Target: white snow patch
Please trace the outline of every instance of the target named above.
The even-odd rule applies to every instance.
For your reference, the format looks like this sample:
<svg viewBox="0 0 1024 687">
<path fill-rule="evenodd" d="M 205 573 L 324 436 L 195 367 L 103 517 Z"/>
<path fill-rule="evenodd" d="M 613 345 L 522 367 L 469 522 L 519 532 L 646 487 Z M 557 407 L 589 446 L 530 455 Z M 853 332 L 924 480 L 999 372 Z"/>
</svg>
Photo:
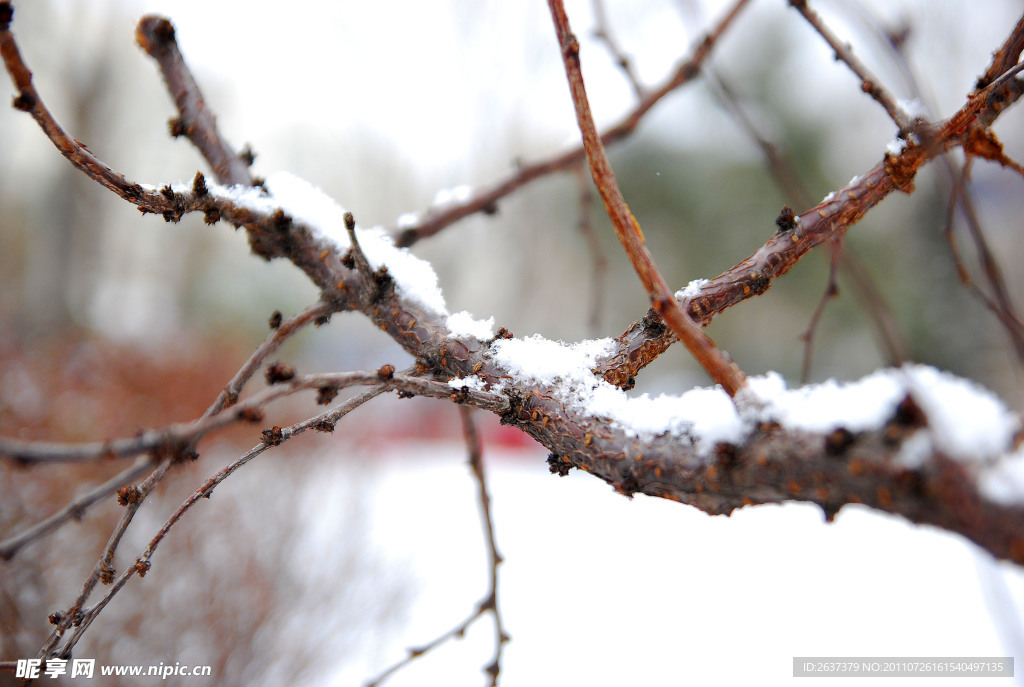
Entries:
<svg viewBox="0 0 1024 687">
<path fill-rule="evenodd" d="M 475 375 L 471 375 L 460 379 L 460 378 L 455 377 L 449 380 L 447 384 L 454 389 L 460 390 L 464 387 L 467 387 L 472 390 L 482 391 L 486 390 L 486 381 Z"/>
<path fill-rule="evenodd" d="M 438 277 L 431 264 L 414 255 L 406 249 L 396 247 L 391 238 L 382 228 L 376 227 L 371 229 L 357 231 L 357 237 L 371 267 L 377 269 L 383 265 L 387 266 L 390 274 L 394 279 L 398 290 L 405 299 L 439 315 L 447 315 L 447 309 L 443 295 L 438 284 Z"/>
<path fill-rule="evenodd" d="M 460 185 L 450 189 L 440 189 L 436 193 L 431 206 L 435 208 L 447 207 L 456 204 L 468 202 L 472 197 L 472 187 L 465 185 Z"/>
<path fill-rule="evenodd" d="M 909 389 L 928 419 L 929 429 L 935 438 L 938 448 L 954 458 L 965 459 L 973 458 L 984 459 L 1003 455 L 1011 445 L 1014 435 L 1020 428 L 1019 419 L 992 392 L 970 381 L 925 365 L 907 365 L 899 369 L 907 376 Z"/>
<path fill-rule="evenodd" d="M 749 392 L 753 399 L 749 412 L 738 413 L 733 402 L 720 387 L 691 389 L 679 396 L 632 397 L 591 373 L 598 359 L 613 352 L 614 340 L 604 339 L 568 344 L 536 337 L 495 341 L 491 354 L 496 362 L 524 381 L 554 386 L 567 407 L 588 416 L 605 418 L 628 435 L 649 438 L 662 434 L 688 437 L 702 453 L 721 441 L 739 442 L 755 421 L 772 420 L 787 428 L 824 434 L 842 427 L 854 433 L 879 429 L 894 416 L 897 407 L 910 394 L 925 413 L 929 424 L 904 446 L 898 459 L 909 468 L 918 467 L 934 449 L 971 464 L 976 473 L 1009 450 L 1021 422 L 994 395 L 971 382 L 927 366 L 913 365 L 878 371 L 858 381 L 843 383 L 833 381 L 791 389 L 777 372 L 749 378 Z M 1024 500 L 1024 462 L 1012 468 L 999 468 L 1023 488 L 1015 492 Z"/>
<path fill-rule="evenodd" d="M 928 461 L 933 452 L 933 445 L 931 437 L 925 432 L 917 432 L 904 441 L 896 458 L 895 463 L 909 470 L 919 469 Z"/>
<path fill-rule="evenodd" d="M 558 380 L 575 385 L 597 383 L 598 379 L 591 371 L 598 358 L 609 355 L 614 349 L 614 339 L 585 340 L 572 344 L 546 339 L 538 334 L 528 338 L 516 339 L 502 339 L 495 342 L 491 349 L 493 357 L 511 373 L 529 381 L 544 384 L 551 384 Z"/>
<path fill-rule="evenodd" d="M 416 226 L 420 220 L 419 214 L 414 212 L 407 212 L 399 216 L 396 221 L 396 226 L 400 229 L 407 229 Z"/>
<path fill-rule="evenodd" d="M 893 370 L 883 370 L 855 382 L 841 384 L 831 380 L 815 385 L 809 385 L 790 390 L 781 376 L 773 372 L 764 376 L 749 378 L 750 388 L 765 406 L 762 412 L 766 419 L 774 420 L 785 426 L 816 432 L 829 432 L 842 426 L 852 432 L 864 431 L 879 427 L 893 415 L 896 407 L 905 397 L 907 392 L 893 374 Z"/>
<path fill-rule="evenodd" d="M 978 478 L 980 491 L 997 503 L 1008 505 L 1019 505 L 1024 502 L 1024 447 L 1014 453 L 983 469 Z"/>
<path fill-rule="evenodd" d="M 905 112 L 910 118 L 925 118 L 929 115 L 927 109 L 917 97 L 910 99 L 898 99 L 897 106 Z"/>
<path fill-rule="evenodd" d="M 486 320 L 476 320 L 468 311 L 461 311 L 448 316 L 446 324 L 453 338 L 475 339 L 483 341 L 494 338 L 494 318 L 490 317 Z"/>
<path fill-rule="evenodd" d="M 836 195 L 835 191 L 830 191 L 821 201 L 822 204 L 831 202 L 835 199 Z"/>
<path fill-rule="evenodd" d="M 661 395 L 653 399 L 646 394 L 631 399 L 626 393 L 593 374 L 591 370 L 599 358 L 609 355 L 614 349 L 614 341 L 610 339 L 586 340 L 572 345 L 535 336 L 525 339 L 498 340 L 491 349 L 494 359 L 512 374 L 530 382 L 553 385 L 557 383 L 561 399 L 569 407 L 584 415 L 609 419 L 615 427 L 632 436 L 650 437 L 666 433 L 689 436 L 695 441 L 700 451 L 710 450 L 717 441 L 739 441 L 745 429 L 745 422 L 740 419 L 728 395 L 719 388 L 695 388 L 680 396 Z"/>
<path fill-rule="evenodd" d="M 218 185 L 210 186 L 210 193 L 257 212 L 268 214 L 280 208 L 295 220 L 309 227 L 316 238 L 334 243 L 341 250 L 348 250 L 350 243 L 344 221 L 345 210 L 319 188 L 289 172 L 278 172 L 267 176 L 264 188 L 241 186 L 226 187 Z M 438 286 L 438 278 L 431 265 L 403 248 L 397 248 L 384 230 L 378 227 L 363 229 L 357 226 L 356 230 L 359 243 L 373 270 L 385 265 L 401 296 L 426 310 L 445 315 L 447 311 L 443 296 Z"/>
<path fill-rule="evenodd" d="M 630 436 L 651 437 L 666 433 L 692 437 L 699 452 L 704 453 L 712 449 L 714 444 L 723 441 L 740 442 L 749 424 L 739 416 L 731 399 L 721 388 L 694 388 L 678 396 L 662 395 L 652 398 L 646 394 L 631 398 L 623 391 L 601 380 L 600 384 L 595 388 L 587 407 L 590 415 L 608 418 Z"/>
<path fill-rule="evenodd" d="M 675 292 L 675 298 L 682 300 L 688 300 L 697 296 L 703 287 L 709 283 L 709 279 L 696 279 L 689 282 L 686 287 Z"/>
<path fill-rule="evenodd" d="M 888 142 L 886 146 L 887 153 L 893 156 L 898 156 L 908 145 L 907 141 L 901 138 L 897 138 Z"/>
</svg>

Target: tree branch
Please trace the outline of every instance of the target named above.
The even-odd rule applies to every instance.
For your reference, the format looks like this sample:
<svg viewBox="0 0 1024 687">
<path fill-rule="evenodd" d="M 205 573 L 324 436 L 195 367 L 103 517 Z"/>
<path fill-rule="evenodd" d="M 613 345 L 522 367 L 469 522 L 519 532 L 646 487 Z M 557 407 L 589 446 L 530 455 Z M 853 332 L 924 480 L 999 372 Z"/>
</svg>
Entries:
<svg viewBox="0 0 1024 687">
<path fill-rule="evenodd" d="M 154 15 L 147 15 L 137 24 L 136 41 L 159 65 L 169 92 L 172 96 L 179 111 L 179 117 L 170 121 L 170 128 L 173 136 L 185 135 L 200 152 L 210 165 L 220 183 L 227 185 L 253 185 L 247 162 L 233 152 L 220 135 L 216 125 L 216 119 L 207 107 L 203 96 L 184 60 L 176 43 L 174 27 L 168 19 Z"/>
<path fill-rule="evenodd" d="M 746 379 L 739 367 L 720 351 L 680 307 L 657 267 L 646 245 L 640 226 L 626 204 L 606 156 L 591 113 L 580 68 L 579 45 L 571 31 L 561 0 L 548 0 L 560 45 L 578 121 L 593 179 L 618 237 L 645 289 L 655 310 L 715 382 L 721 384 L 730 396 L 735 396 L 746 384 Z"/>
<path fill-rule="evenodd" d="M 898 155 L 889 154 L 862 176 L 855 176 L 847 186 L 828 195 L 822 202 L 795 217 L 790 229 L 778 231 L 756 252 L 730 269 L 692 289 L 682 304 L 694 321 L 704 325 L 729 307 L 768 290 L 775 279 L 789 271 L 805 254 L 822 243 L 840 237 L 869 211 L 894 191 L 912 192 L 917 171 L 926 163 L 953 148 L 965 146 L 973 128 L 988 128 L 1005 108 L 1018 100 L 1024 91 L 1024 83 L 1013 77 L 1024 65 L 1019 65 L 989 85 L 970 94 L 964 106 L 946 121 L 935 124 L 918 123 L 911 132 L 919 143 L 908 143 Z M 597 364 L 595 371 L 612 384 L 625 388 L 631 387 L 631 380 L 676 340 L 676 336 L 662 325 L 652 311 L 646 317 L 634 323 L 617 338 L 618 350 Z M 1016 40 L 1016 32 L 1007 41 L 1007 46 Z"/>
</svg>

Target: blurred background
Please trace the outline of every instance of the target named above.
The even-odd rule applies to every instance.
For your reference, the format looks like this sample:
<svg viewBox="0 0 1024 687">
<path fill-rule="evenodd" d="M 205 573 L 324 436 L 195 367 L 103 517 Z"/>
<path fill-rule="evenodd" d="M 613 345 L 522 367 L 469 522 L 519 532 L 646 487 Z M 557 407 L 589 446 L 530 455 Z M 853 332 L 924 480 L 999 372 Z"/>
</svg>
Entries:
<svg viewBox="0 0 1024 687">
<path fill-rule="evenodd" d="M 256 152 L 255 173 L 289 170 L 324 189 L 366 226 L 396 227 L 399 217 L 506 179 L 516 168 L 575 147 L 578 136 L 546 2 L 246 2 L 36 0 L 17 3 L 13 29 L 42 96 L 67 131 L 131 180 L 157 185 L 189 179 L 205 165 L 185 139 L 171 140 L 166 121 L 175 114 L 155 65 L 134 44 L 134 25 L 145 12 L 166 14 L 226 139 Z M 809 506 L 761 507 L 720 519 L 641 496 L 629 502 L 588 476 L 548 477 L 543 448 L 480 414 L 504 565 L 501 599 L 513 639 L 506 652 L 503 684 L 789 683 L 793 656 L 1024 656 L 1024 576 L 949 536 L 854 508 L 829 525 Z M 222 684 L 359 684 L 468 615 L 486 592 L 486 559 L 456 411 L 449 403 L 380 398 L 328 436 L 304 437 L 261 457 L 231 478 L 172 531 L 145 580 L 133 580 L 86 634 L 75 655 L 110 663 L 210 664 Z M 73 171 L 25 114 L 0 106 L 0 434 L 30 439 L 93 441 L 197 417 L 265 334 L 271 312 L 293 313 L 316 300 L 316 290 L 291 265 L 252 257 L 243 234 L 190 216 L 173 225 L 144 215 Z M 707 76 L 665 98 L 610 155 L 623 190 L 670 285 L 713 277 L 746 257 L 771 236 L 782 204 L 806 210 L 792 186 L 815 202 L 879 162 L 896 129 L 816 33 L 782 0 L 753 0 L 716 48 Z M 844 271 L 818 325 L 808 380 L 854 379 L 891 362 L 891 350 L 984 383 L 1018 411 L 1024 404 L 1020 365 L 1003 325 L 960 283 L 946 237 L 949 178 L 937 163 L 919 173 L 914 195 L 891 197 L 852 230 L 844 244 L 863 277 Z M 619 335 L 648 305 L 595 199 L 581 206 L 578 176 L 559 172 L 500 201 L 496 215 L 470 217 L 412 248 L 435 266 L 450 311 L 467 310 L 521 335 L 566 339 Z M 954 113 L 1020 15 L 1021 2 L 835 1 L 811 3 L 898 99 L 919 101 L 933 120 Z M 47 633 L 46 616 L 74 599 L 120 511 L 111 501 L 0 567 L 0 660 L 34 656 Z M 708 331 L 751 375 L 775 369 L 796 385 L 805 373 L 804 333 L 829 283 L 829 254 L 812 254 L 767 293 L 718 317 Z M 717 0 L 606 0 L 608 25 L 645 86 L 660 85 L 729 5 Z M 300 334 L 279 353 L 303 372 L 408 365 L 408 356 L 359 317 L 336 316 L 329 325 Z M 0 464 L 0 539 L 40 519 L 118 470 L 13 469 Z M 980 221 L 1013 296 L 1021 292 L 1021 177 L 979 161 L 971 183 Z M 169 514 L 202 481 L 259 439 L 245 427 L 201 444 L 201 460 L 171 476 L 142 509 L 120 550 L 129 564 Z M 567 1 L 598 124 L 615 124 L 636 105 L 633 88 L 596 32 L 591 1 Z M 396 676 L 390 684 L 477 684 L 492 652 L 486 618 L 466 639 Z M 670 350 L 638 379 L 637 393 L 677 393 L 708 381 L 681 350 Z M 796 183 L 781 191 L 743 117 L 786 159 Z M 994 127 L 1009 156 L 1024 159 L 1021 109 L 1017 106 Z M 313 413 L 311 402 L 275 409 L 268 421 L 282 426 Z M 966 265 L 984 282 L 959 214 L 953 228 Z M 578 226 L 590 222 L 607 268 L 595 276 L 593 244 Z M 872 311 L 893 324 L 887 348 L 873 323 Z M 870 283 L 885 305 L 863 306 Z"/>
</svg>

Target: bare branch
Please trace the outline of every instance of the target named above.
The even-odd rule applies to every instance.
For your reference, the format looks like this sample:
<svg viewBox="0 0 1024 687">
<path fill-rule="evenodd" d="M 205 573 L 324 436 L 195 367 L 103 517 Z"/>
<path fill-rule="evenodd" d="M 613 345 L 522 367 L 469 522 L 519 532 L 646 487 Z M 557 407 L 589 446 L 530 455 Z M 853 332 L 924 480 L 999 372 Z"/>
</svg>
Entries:
<svg viewBox="0 0 1024 687">
<path fill-rule="evenodd" d="M 830 194 L 821 203 L 797 216 L 791 230 L 779 231 L 751 256 L 706 283 L 683 306 L 696 322 L 705 324 L 729 307 L 766 291 L 775 279 L 789 271 L 808 251 L 824 242 L 840 236 L 893 191 L 912 192 L 917 171 L 921 166 L 952 148 L 965 145 L 972 128 L 990 126 L 1000 114 L 1024 93 L 1024 83 L 1013 77 L 1024 65 L 1019 65 L 988 86 L 969 95 L 963 107 L 947 120 L 933 125 L 918 122 L 913 133 L 918 143 L 908 143 L 898 155 L 887 154 L 883 160 L 862 176 L 857 176 L 845 187 Z M 618 339 L 618 352 L 598 364 L 595 370 L 612 384 L 627 388 L 638 372 L 651 362 L 675 341 L 675 335 L 660 325 L 652 311 L 643 319 L 633 323 Z"/>
<path fill-rule="evenodd" d="M 809 7 L 806 0 L 790 0 L 790 3 L 828 43 L 835 53 L 835 59 L 844 62 L 861 81 L 861 88 L 882 106 L 890 117 L 896 124 L 901 135 L 909 130 L 913 120 L 855 55 L 849 45 L 841 42 L 822 20 L 816 12 Z"/>
<path fill-rule="evenodd" d="M 75 498 L 58 512 L 21 532 L 0 542 L 0 560 L 11 560 L 25 545 L 50 534 L 71 520 L 80 520 L 88 508 L 109 496 L 125 485 L 138 478 L 154 467 L 154 459 L 140 459 L 137 463 L 87 493 Z"/>
<path fill-rule="evenodd" d="M 136 30 L 136 41 L 159 65 L 169 92 L 173 96 L 180 116 L 170 122 L 172 136 L 186 135 L 210 165 L 220 183 L 227 185 L 251 185 L 252 181 L 247 162 L 233 152 L 220 135 L 216 125 L 216 119 L 207 107 L 203 96 L 184 60 L 176 43 L 174 27 L 168 19 L 154 15 L 147 15 L 140 20 Z"/>
<path fill-rule="evenodd" d="M 492 687 L 496 687 L 499 679 L 504 645 L 510 640 L 506 631 L 498 603 L 498 569 L 503 560 L 497 549 L 496 540 L 485 471 L 482 459 L 482 446 L 472 414 L 472 410 L 462 405 L 459 410 L 468 451 L 469 462 L 478 488 L 477 494 L 489 553 L 489 590 L 486 596 L 477 606 L 474 612 L 459 624 L 423 645 L 408 649 L 407 655 L 367 682 L 365 687 L 377 687 L 397 672 L 451 640 L 461 639 L 472 624 L 489 612 L 493 616 L 495 628 L 495 656 L 484 669 L 490 675 Z"/>
<path fill-rule="evenodd" d="M 654 308 L 707 373 L 732 396 L 745 386 L 746 380 L 741 370 L 721 352 L 680 307 L 663 277 L 658 270 L 646 245 L 640 226 L 626 204 L 607 159 L 591 113 L 580 68 L 579 45 L 571 31 L 561 0 L 548 0 L 554 21 L 579 125 L 593 178 L 617 236 L 647 292 Z"/>
<path fill-rule="evenodd" d="M 637 98 L 642 99 L 646 90 L 635 71 L 631 61 L 614 37 L 603 0 L 591 0 L 596 24 L 594 35 L 604 43 L 616 63 L 621 69 L 632 87 Z"/>
</svg>

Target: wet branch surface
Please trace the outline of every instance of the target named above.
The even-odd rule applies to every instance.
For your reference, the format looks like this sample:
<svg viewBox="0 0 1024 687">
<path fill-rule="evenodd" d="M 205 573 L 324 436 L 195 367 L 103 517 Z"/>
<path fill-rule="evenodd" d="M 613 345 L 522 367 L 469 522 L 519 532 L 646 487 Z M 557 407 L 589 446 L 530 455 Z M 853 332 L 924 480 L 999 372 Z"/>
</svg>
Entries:
<svg viewBox="0 0 1024 687">
<path fill-rule="evenodd" d="M 387 391 L 431 397 L 492 413 L 548 448 L 551 471 L 564 475 L 571 467 L 587 471 L 626 495 L 641 493 L 689 504 L 711 514 L 726 514 L 746 505 L 792 501 L 815 502 L 830 519 L 846 504 L 856 503 L 961 534 L 997 557 L 1024 564 L 1024 505 L 1005 505 L 987 498 L 965 465 L 932 445 L 912 469 L 899 458 L 908 441 L 930 428 L 930 420 L 909 395 L 882 428 L 857 433 L 842 428 L 825 433 L 788 429 L 770 421 L 754 421 L 740 443 L 720 443 L 707 453 L 677 436 L 636 437 L 602 418 L 586 415 L 566 400 L 564 388 L 521 380 L 490 353 L 493 342 L 454 338 L 441 315 L 424 311 L 400 296 L 387 274 L 362 269 L 336 245 L 281 211 L 259 213 L 211 192 L 200 172 L 189 189 L 165 187 L 155 190 L 132 181 L 99 160 L 58 124 L 37 92 L 10 29 L 11 3 L 0 1 L 0 51 L 16 92 L 13 106 L 30 114 L 63 156 L 79 170 L 144 213 L 156 213 L 173 223 L 188 213 L 202 213 L 208 223 L 225 222 L 246 230 L 253 253 L 267 260 L 281 257 L 297 265 L 320 290 L 320 303 L 277 326 L 200 419 L 109 442 L 69 446 L 0 439 L 0 458 L 19 463 L 80 462 L 114 458 L 139 461 L 109 482 L 37 526 L 0 542 L 0 558 L 7 559 L 115 491 L 127 512 L 79 596 L 60 617 L 40 656 L 68 655 L 83 632 L 131 577 L 145 575 L 156 548 L 181 515 L 252 458 L 307 430 L 330 431 L 352 409 Z M 970 149 L 993 139 L 988 127 L 1024 93 L 1017 64 L 1024 42 L 1024 19 L 994 56 L 992 65 L 958 112 L 940 122 L 915 121 L 902 133 L 907 144 L 898 155 L 890 154 L 828 199 L 796 214 L 745 260 L 710 280 L 688 301 L 664 303 L 666 289 L 648 289 L 663 315 L 683 308 L 687 322 L 703 325 L 734 304 L 763 293 L 814 247 L 837 240 L 893 191 L 913 192 L 915 175 L 922 166 L 953 148 Z M 198 487 L 156 534 L 132 566 L 116 575 L 109 562 L 136 505 L 205 435 L 241 421 L 263 425 L 268 406 L 277 399 L 310 390 L 327 406 L 339 389 L 354 385 L 369 386 L 365 393 L 295 425 L 265 427 L 260 443 Z M 388 366 L 375 371 L 304 375 L 265 363 L 274 350 L 297 329 L 345 310 L 360 313 L 417 359 L 414 367 L 401 373 Z M 179 111 L 180 133 L 189 136 L 223 184 L 252 183 L 245 160 L 226 146 L 174 42 L 174 28 L 165 20 L 146 16 L 138 26 L 139 42 L 158 61 Z M 677 338 L 678 322 L 669 327 L 654 309 L 616 338 L 616 352 L 598 362 L 594 374 L 623 389 Z M 578 165 L 586 155 L 583 148 L 520 172 L 512 179 L 402 236 L 407 245 L 496 200 L 541 174 Z M 657 100 L 698 73 L 700 62 L 745 3 L 740 1 L 670 81 L 644 94 L 634 113 L 599 139 L 606 143 L 628 134 Z M 497 584 L 498 557 L 483 473 L 478 473 L 493 562 L 493 585 Z M 244 385 L 261 368 L 272 385 L 239 401 Z M 504 630 L 492 595 L 498 638 L 494 677 L 496 682 Z M 474 466 L 481 467 L 470 425 L 467 418 L 467 437 Z M 472 375 L 484 380 L 484 392 L 457 383 Z M 631 220 L 625 205 L 606 200 L 611 212 Z M 742 387 L 742 377 L 719 379 L 733 393 Z M 98 582 L 106 587 L 99 602 L 87 603 Z M 562 35 L 563 54 L 572 58 L 572 42 Z M 632 227 L 627 223 L 618 228 L 628 237 Z M 585 136 L 596 137 L 592 122 Z"/>
</svg>

